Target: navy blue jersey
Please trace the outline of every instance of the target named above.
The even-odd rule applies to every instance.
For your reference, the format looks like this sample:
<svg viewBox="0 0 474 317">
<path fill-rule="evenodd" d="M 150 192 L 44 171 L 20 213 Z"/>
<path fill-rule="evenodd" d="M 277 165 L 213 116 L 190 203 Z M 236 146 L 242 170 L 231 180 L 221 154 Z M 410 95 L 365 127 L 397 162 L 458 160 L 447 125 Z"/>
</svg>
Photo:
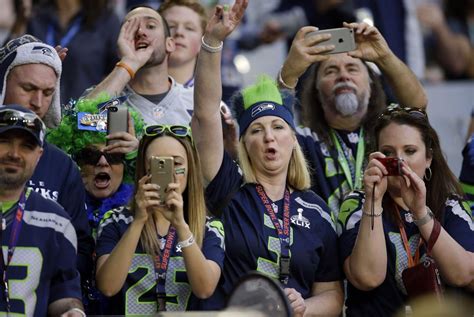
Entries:
<svg viewBox="0 0 474 317">
<path fill-rule="evenodd" d="M 459 179 L 463 190 L 469 203 L 471 207 L 471 211 L 474 211 L 474 148 L 473 135 L 469 139 L 462 152 L 463 158 L 461 171 Z"/>
<path fill-rule="evenodd" d="M 154 263 L 153 258 L 144 251 L 139 243 L 136 250 L 125 282 L 120 292 L 116 295 L 110 298 L 109 305 L 110 310 L 107 314 L 127 315 L 131 314 L 146 315 L 153 314 L 157 312 L 156 297 L 156 284 Z M 201 303 L 192 293 L 186 273 L 185 263 L 180 250 L 176 248 L 177 238 L 171 252 L 166 277 L 165 289 L 167 294 L 166 305 L 166 311 L 175 311 L 194 310 L 200 308 Z M 97 244 L 97 258 L 103 255 L 110 254 L 126 231 L 133 219 L 131 213 L 123 206 L 106 213 L 100 225 Z M 216 262 L 222 270 L 224 259 L 224 241 L 222 225 L 218 219 L 207 219 L 202 251 L 206 259 Z"/>
<path fill-rule="evenodd" d="M 225 234 L 226 254 L 223 276 L 223 285 L 219 291 L 223 293 L 218 297 L 222 300 L 232 290 L 239 278 L 251 271 L 258 271 L 276 279 L 279 279 L 279 269 L 281 246 L 277 232 L 257 192 L 255 184 L 247 184 L 241 187 L 242 177 L 239 173 L 237 166 L 226 153 L 218 173 L 208 186 L 206 190 L 206 196 L 208 200 L 209 210 L 216 212 L 223 201 L 227 203 L 221 211 Z M 312 287 L 314 282 L 328 282 L 342 279 L 338 261 L 337 238 L 333 221 L 326 203 L 312 191 L 293 191 L 290 196 L 290 278 L 286 287 L 294 288 L 302 294 L 303 298 L 307 298 L 311 296 Z M 274 203 L 278 209 L 277 216 L 282 224 L 283 199 Z M 215 308 L 222 308 L 222 303 Z"/>
<path fill-rule="evenodd" d="M 345 196 L 351 189 L 343 171 L 337 160 L 338 155 L 337 151 L 334 147 L 330 147 L 319 139 L 318 135 L 307 128 L 297 128 L 297 138 L 300 145 L 312 172 L 311 175 L 312 190 L 326 201 L 331 210 L 336 217 L 339 212 L 339 207 Z M 357 155 L 357 144 L 359 140 L 359 131 L 351 132 L 338 130 L 335 132 L 339 135 L 342 142 L 342 147 L 347 157 L 355 158 Z M 365 166 L 365 161 L 363 167 Z"/>
<path fill-rule="evenodd" d="M 408 267 L 408 258 L 400 234 L 398 225 L 392 222 L 385 211 L 382 216 L 387 252 L 387 274 L 383 283 L 378 287 L 370 291 L 360 291 L 348 283 L 348 291 L 346 303 L 347 309 L 346 316 L 391 316 L 407 302 L 406 292 L 401 277 L 402 271 Z M 446 201 L 444 219 L 442 226 L 446 232 L 464 248 L 469 252 L 474 252 L 474 224 L 470 210 L 466 204 L 453 197 Z M 352 192 L 342 204 L 337 224 L 343 229 L 340 238 L 340 254 L 343 261 L 351 254 L 357 237 L 361 217 L 364 194 L 360 192 Z M 411 215 L 408 211 L 400 210 L 400 215 L 403 220 L 409 244 L 413 255 L 421 238 L 417 227 L 413 222 Z M 425 247 L 420 248 L 420 260 L 425 256 Z"/>
<path fill-rule="evenodd" d="M 32 188 L 46 198 L 51 199 L 59 203 L 69 215 L 78 237 L 78 261 L 77 265 L 81 275 L 87 275 L 91 271 L 92 263 L 91 256 L 94 248 L 94 244 L 88 222 L 85 206 L 85 191 L 80 172 L 76 164 L 69 156 L 52 144 L 45 142 L 42 155 L 39 161 L 32 177 L 27 184 L 28 187 Z"/>
<path fill-rule="evenodd" d="M 75 231 L 66 212 L 55 202 L 44 198 L 31 190 L 27 196 L 22 224 L 16 248 L 7 271 L 9 285 L 11 312 L 31 316 L 46 316 L 49 304 L 57 300 L 65 298 L 76 298 L 81 301 L 80 277 L 76 267 L 77 240 Z M 16 202 L 4 215 L 7 225 L 2 234 L 2 243 L 3 257 L 7 260 L 7 251 L 13 222 L 18 206 Z M 3 283 L 0 283 L 0 312 L 6 312 Z"/>
</svg>

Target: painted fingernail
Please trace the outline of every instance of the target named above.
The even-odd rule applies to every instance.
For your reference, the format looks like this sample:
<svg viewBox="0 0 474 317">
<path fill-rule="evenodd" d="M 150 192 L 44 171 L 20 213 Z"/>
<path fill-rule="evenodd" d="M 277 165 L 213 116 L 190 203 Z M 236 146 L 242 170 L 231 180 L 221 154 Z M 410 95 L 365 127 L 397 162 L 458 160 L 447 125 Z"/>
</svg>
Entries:
<svg viewBox="0 0 474 317">
<path fill-rule="evenodd" d="M 227 5 L 226 3 L 223 7 L 224 12 L 225 11 L 228 11 L 229 7 L 228 3 Z"/>
</svg>

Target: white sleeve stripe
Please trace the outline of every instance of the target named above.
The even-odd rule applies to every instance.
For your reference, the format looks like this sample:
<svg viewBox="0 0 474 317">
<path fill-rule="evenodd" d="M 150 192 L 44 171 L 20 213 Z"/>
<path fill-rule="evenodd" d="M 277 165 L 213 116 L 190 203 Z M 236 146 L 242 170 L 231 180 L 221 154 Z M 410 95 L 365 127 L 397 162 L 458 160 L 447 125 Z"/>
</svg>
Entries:
<svg viewBox="0 0 474 317">
<path fill-rule="evenodd" d="M 66 218 L 53 213 L 34 211 L 24 210 L 23 221 L 30 225 L 43 228 L 49 228 L 53 229 L 57 232 L 62 234 L 73 246 L 77 253 L 77 236 L 74 228 L 70 220 Z"/>
</svg>

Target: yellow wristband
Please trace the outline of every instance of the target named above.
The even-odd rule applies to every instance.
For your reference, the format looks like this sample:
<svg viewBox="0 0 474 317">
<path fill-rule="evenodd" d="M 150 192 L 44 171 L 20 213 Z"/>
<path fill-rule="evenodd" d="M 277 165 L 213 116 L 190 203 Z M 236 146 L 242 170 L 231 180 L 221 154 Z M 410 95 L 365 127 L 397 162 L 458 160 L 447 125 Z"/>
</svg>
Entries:
<svg viewBox="0 0 474 317">
<path fill-rule="evenodd" d="M 135 77 L 135 73 L 133 69 L 128 65 L 125 63 L 121 61 L 120 61 L 114 66 L 119 67 L 120 67 L 126 70 L 132 79 Z"/>
</svg>

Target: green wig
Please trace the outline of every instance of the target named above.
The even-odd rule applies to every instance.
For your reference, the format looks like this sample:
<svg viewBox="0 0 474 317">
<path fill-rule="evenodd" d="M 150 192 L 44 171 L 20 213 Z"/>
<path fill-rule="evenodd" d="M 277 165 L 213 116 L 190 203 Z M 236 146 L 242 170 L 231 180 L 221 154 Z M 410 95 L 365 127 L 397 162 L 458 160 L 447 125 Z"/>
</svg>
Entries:
<svg viewBox="0 0 474 317">
<path fill-rule="evenodd" d="M 101 103 L 107 102 L 111 99 L 107 94 L 103 93 L 94 99 L 80 99 L 76 101 L 71 101 L 63 110 L 63 116 L 60 125 L 54 129 L 48 130 L 46 137 L 47 141 L 57 146 L 73 157 L 86 147 L 92 144 L 106 144 L 106 132 L 83 130 L 78 129 L 78 112 L 84 112 L 94 114 L 98 114 L 99 110 L 97 106 Z M 132 117 L 137 139 L 140 137 L 144 127 L 144 122 L 140 114 L 129 107 L 129 112 Z"/>
</svg>

